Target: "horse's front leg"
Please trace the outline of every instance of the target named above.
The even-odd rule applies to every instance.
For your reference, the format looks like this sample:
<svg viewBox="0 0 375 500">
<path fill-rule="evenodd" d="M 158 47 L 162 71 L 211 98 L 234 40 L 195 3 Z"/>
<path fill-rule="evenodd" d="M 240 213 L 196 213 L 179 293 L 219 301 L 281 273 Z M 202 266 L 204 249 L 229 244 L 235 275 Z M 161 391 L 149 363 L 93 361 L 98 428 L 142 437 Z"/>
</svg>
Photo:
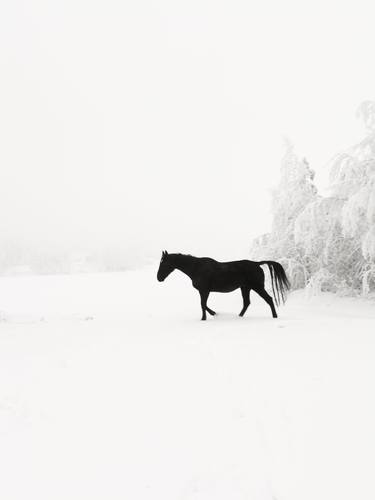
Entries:
<svg viewBox="0 0 375 500">
<path fill-rule="evenodd" d="M 211 309 L 207 306 L 206 305 L 206 310 L 209 314 L 213 316 L 216 315 L 216 312 Z"/>
<path fill-rule="evenodd" d="M 206 320 L 206 310 L 208 310 L 207 307 L 207 302 L 209 294 L 209 291 L 200 289 L 199 291 L 201 300 L 202 316 L 201 320 Z"/>
<path fill-rule="evenodd" d="M 245 313 L 247 309 L 250 304 L 250 288 L 246 287 L 241 287 L 241 289 L 243 300 L 243 307 L 239 315 L 242 317 Z"/>
</svg>

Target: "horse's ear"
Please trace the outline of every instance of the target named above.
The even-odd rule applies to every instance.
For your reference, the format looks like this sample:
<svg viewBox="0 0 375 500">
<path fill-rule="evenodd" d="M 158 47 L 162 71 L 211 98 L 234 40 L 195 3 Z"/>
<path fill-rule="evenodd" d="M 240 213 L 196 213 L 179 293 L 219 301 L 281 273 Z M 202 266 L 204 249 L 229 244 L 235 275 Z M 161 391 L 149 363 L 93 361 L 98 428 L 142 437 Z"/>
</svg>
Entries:
<svg viewBox="0 0 375 500">
<path fill-rule="evenodd" d="M 165 249 L 165 255 L 168 255 L 168 253 Z"/>
</svg>

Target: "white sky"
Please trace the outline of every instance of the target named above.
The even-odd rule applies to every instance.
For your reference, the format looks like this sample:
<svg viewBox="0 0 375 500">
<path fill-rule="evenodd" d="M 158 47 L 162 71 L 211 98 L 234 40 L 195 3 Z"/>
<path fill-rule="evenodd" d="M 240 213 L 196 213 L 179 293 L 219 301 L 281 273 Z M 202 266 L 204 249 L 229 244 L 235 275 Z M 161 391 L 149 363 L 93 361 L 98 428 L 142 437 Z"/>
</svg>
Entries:
<svg viewBox="0 0 375 500">
<path fill-rule="evenodd" d="M 364 134 L 354 115 L 361 100 L 374 99 L 375 83 L 374 57 L 375 35 L 371 2 L 287 2 L 139 0 L 125 1 L 66 0 L 62 2 L 36 0 L 2 2 L 0 9 L 0 165 L 2 176 L 0 186 L 0 242 L 11 239 L 29 244 L 94 248 L 106 244 L 121 247 L 129 245 L 136 253 L 157 253 L 164 248 L 220 258 L 245 257 L 252 237 L 269 230 L 269 189 L 277 183 L 284 135 L 290 138 L 299 153 L 310 161 L 320 186 L 325 186 L 327 160 L 340 150 L 352 144 Z"/>
</svg>

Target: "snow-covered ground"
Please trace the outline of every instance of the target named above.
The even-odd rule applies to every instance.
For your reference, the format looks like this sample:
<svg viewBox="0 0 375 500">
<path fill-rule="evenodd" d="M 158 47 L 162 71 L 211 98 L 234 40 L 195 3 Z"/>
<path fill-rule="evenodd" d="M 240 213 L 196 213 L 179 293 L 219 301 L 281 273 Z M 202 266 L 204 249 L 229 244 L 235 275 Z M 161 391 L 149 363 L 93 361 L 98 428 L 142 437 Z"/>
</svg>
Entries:
<svg viewBox="0 0 375 500">
<path fill-rule="evenodd" d="M 211 294 L 208 304 L 220 314 L 201 323 L 199 297 L 187 278 L 176 271 L 163 284 L 156 282 L 156 267 L 112 274 L 0 278 L 0 497 L 5 500 L 254 500 L 346 500 L 375 498 L 375 303 L 324 295 L 307 301 L 301 292 L 291 295 L 275 321 L 267 305 L 254 295 L 246 316 L 240 319 L 241 293 Z"/>
</svg>

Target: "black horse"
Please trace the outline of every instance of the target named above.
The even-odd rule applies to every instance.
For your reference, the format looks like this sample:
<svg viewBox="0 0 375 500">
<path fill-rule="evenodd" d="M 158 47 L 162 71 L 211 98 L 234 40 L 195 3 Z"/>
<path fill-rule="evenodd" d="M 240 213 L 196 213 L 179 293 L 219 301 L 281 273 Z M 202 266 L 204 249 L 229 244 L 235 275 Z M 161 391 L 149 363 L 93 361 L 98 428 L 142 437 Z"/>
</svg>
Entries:
<svg viewBox="0 0 375 500">
<path fill-rule="evenodd" d="M 264 299 L 271 308 L 272 315 L 275 319 L 277 315 L 272 297 L 266 291 L 264 287 L 265 278 L 263 270 L 260 266 L 264 264 L 268 265 L 270 271 L 273 294 L 277 305 L 285 301 L 286 292 L 291 287 L 284 269 L 280 263 L 273 261 L 265 261 L 257 262 L 246 260 L 227 262 L 218 262 L 211 258 L 200 258 L 189 255 L 179 254 L 170 254 L 166 251 L 163 251 L 157 276 L 158 281 L 164 281 L 169 274 L 177 268 L 191 278 L 193 287 L 199 291 L 201 300 L 202 314 L 202 320 L 206 320 L 206 311 L 212 315 L 217 314 L 207 306 L 207 300 L 210 292 L 231 292 L 241 287 L 243 306 L 239 316 L 244 315 L 250 303 L 250 290 L 252 289 Z"/>
</svg>

